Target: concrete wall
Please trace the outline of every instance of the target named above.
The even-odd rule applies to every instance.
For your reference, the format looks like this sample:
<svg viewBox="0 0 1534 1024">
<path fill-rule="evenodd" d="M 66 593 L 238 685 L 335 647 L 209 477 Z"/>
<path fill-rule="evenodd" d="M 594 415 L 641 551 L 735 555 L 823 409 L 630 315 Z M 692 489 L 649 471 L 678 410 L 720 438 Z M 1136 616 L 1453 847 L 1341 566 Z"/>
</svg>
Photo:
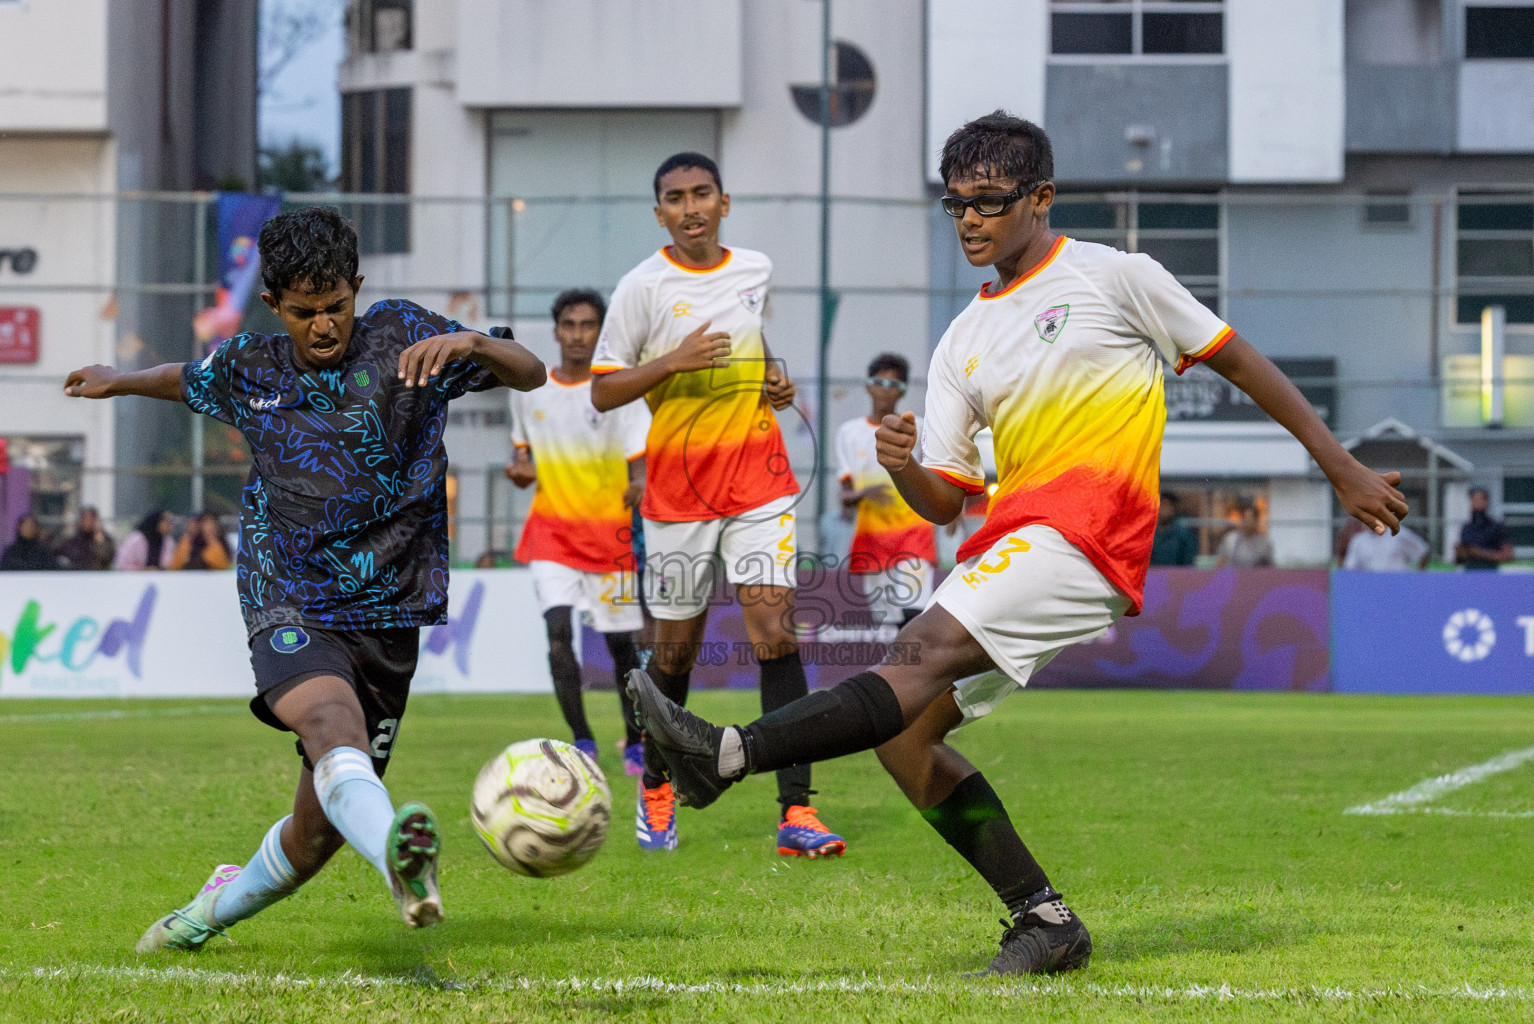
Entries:
<svg viewBox="0 0 1534 1024">
<path fill-rule="evenodd" d="M 1044 125 L 1046 116 L 1046 71 L 1049 49 L 1049 16 L 1047 0 L 927 0 L 926 73 L 927 77 L 925 163 L 927 180 L 938 184 L 938 158 L 943 141 L 961 123 L 999 108 Z"/>
<path fill-rule="evenodd" d="M 59 132 L 104 132 L 107 127 L 107 59 L 106 0 L 73 0 L 69 4 L 48 2 L 0 6 L 0 131 Z"/>
<path fill-rule="evenodd" d="M 1343 0 L 1226 0 L 1225 47 L 1230 66 L 1229 165 L 1231 182 L 1336 182 L 1343 176 L 1344 101 L 1343 48 Z"/>
<path fill-rule="evenodd" d="M 741 104 L 743 49 L 741 0 L 649 0 L 642 4 L 611 0 L 458 0 L 457 83 L 459 102 L 472 107 L 733 107 Z M 708 65 L 683 71 L 676 60 L 682 51 Z M 416 25 L 424 20 L 418 6 Z"/>
<path fill-rule="evenodd" d="M 1458 148 L 1464 152 L 1505 153 L 1534 151 L 1534 60 L 1475 60 L 1462 63 L 1459 69 Z"/>
</svg>

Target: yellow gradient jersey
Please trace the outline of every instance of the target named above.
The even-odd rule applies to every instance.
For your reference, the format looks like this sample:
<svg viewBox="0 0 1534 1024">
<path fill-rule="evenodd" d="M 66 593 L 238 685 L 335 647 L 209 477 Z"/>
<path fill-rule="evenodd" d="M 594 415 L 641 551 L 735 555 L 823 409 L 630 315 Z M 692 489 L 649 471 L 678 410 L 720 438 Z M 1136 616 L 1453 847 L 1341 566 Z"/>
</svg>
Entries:
<svg viewBox="0 0 1534 1024">
<path fill-rule="evenodd" d="M 915 558 L 930 562 L 936 562 L 935 526 L 915 512 L 896 490 L 888 472 L 877 460 L 875 436 L 878 425 L 864 416 L 842 424 L 837 433 L 835 447 L 840 481 L 849 482 L 855 491 L 877 486 L 881 490 L 859 502 L 847 566 L 854 573 L 881 572 L 900 560 Z"/>
<path fill-rule="evenodd" d="M 925 423 L 917 453 L 921 463 L 973 494 L 984 489 L 982 462 L 973 438 L 986 425 L 993 429 L 998 482 L 984 523 L 958 550 L 960 562 L 985 550 L 1008 533 L 1030 523 L 1047 523 L 1083 552 L 1132 603 L 1130 615 L 1139 611 L 1159 505 L 1159 464 L 1164 423 L 1163 358 L 1180 372 L 1219 351 L 1233 331 L 1151 258 L 1061 236 L 1041 262 L 1001 292 L 992 292 L 988 284 L 955 319 L 935 349 L 929 372 Z"/>
<path fill-rule="evenodd" d="M 777 420 L 762 391 L 766 364 L 762 327 L 772 267 L 765 254 L 734 247 L 713 268 L 695 269 L 678 264 L 662 249 L 626 274 L 615 288 L 591 369 L 598 374 L 639 366 L 668 353 L 707 320 L 711 330 L 730 333 L 728 367 L 677 373 L 645 396 L 653 416 L 646 445 L 647 485 L 641 512 L 649 520 L 675 522 L 707 520 L 737 515 L 800 489 L 791 469 Z"/>
</svg>

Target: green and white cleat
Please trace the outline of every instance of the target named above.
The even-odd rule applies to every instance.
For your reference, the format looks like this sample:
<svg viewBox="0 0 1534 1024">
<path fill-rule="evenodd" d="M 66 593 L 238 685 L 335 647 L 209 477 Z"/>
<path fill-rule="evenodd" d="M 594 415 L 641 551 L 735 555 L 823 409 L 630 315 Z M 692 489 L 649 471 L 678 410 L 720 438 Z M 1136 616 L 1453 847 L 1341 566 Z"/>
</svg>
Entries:
<svg viewBox="0 0 1534 1024">
<path fill-rule="evenodd" d="M 149 954 L 168 949 L 197 951 L 214 935 L 227 936 L 227 932 L 216 925 L 212 912 L 221 889 L 239 875 L 242 866 L 225 864 L 217 867 L 196 897 L 187 905 L 154 922 L 138 941 L 135 951 L 140 954 Z"/>
<path fill-rule="evenodd" d="M 411 802 L 398 809 L 391 825 L 386 852 L 392 890 L 404 921 L 411 928 L 429 927 L 439 922 L 444 916 L 436 879 L 440 842 L 438 827 L 433 814 L 427 806 L 418 802 Z"/>
</svg>

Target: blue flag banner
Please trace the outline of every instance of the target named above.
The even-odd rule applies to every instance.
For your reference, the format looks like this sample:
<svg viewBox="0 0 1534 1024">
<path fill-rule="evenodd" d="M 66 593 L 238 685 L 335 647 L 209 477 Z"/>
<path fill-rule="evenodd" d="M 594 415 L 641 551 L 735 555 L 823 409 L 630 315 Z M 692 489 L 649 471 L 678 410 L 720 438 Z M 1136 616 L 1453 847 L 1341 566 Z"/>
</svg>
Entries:
<svg viewBox="0 0 1534 1024">
<path fill-rule="evenodd" d="M 219 284 L 215 305 L 199 312 L 193 322 L 195 334 L 208 350 L 238 332 L 245 306 L 259 277 L 259 260 L 256 243 L 261 226 L 280 211 L 281 199 L 279 195 L 221 192 L 216 194 L 219 264 Z"/>
</svg>

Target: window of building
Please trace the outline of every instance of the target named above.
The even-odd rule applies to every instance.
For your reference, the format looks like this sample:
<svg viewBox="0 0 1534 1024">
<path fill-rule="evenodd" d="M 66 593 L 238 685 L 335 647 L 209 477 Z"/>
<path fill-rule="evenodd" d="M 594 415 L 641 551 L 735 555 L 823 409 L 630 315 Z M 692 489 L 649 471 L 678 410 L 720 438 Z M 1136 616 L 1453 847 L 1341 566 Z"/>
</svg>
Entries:
<svg viewBox="0 0 1534 1024">
<path fill-rule="evenodd" d="M 347 23 L 350 48 L 352 53 L 388 53 L 412 48 L 412 0 L 356 0 L 347 10 Z"/>
<path fill-rule="evenodd" d="M 341 190 L 347 193 L 401 195 L 408 194 L 411 129 L 411 94 L 408 88 L 347 93 L 342 98 Z M 407 202 L 384 201 L 352 204 L 345 213 L 358 227 L 360 251 L 365 255 L 409 252 L 409 210 Z"/>
<path fill-rule="evenodd" d="M 1505 306 L 1508 324 L 1534 324 L 1534 194 L 1509 192 L 1461 193 L 1457 196 L 1456 231 L 1456 258 L 1457 280 L 1456 323 L 1479 324 L 1484 307 L 1494 305 Z"/>
<path fill-rule="evenodd" d="M 1051 4 L 1051 51 L 1057 55 L 1217 55 L 1223 53 L 1223 3 L 1210 0 L 1055 0 Z"/>
<path fill-rule="evenodd" d="M 1366 228 L 1393 228 L 1410 227 L 1412 219 L 1411 215 L 1410 192 L 1403 190 L 1371 191 L 1362 209 L 1362 222 Z"/>
<path fill-rule="evenodd" d="M 1503 493 L 1502 510 L 1517 557 L 1524 558 L 1534 556 L 1534 476 L 1506 476 L 1503 481 Z"/>
<path fill-rule="evenodd" d="M 851 43 L 835 41 L 832 57 L 832 79 L 829 100 L 829 122 L 831 127 L 845 126 L 859 120 L 873 104 L 876 86 L 874 68 L 866 54 Z M 808 119 L 817 125 L 821 123 L 821 83 L 790 85 L 791 95 L 798 110 Z"/>
<path fill-rule="evenodd" d="M 1073 238 L 1110 245 L 1127 252 L 1143 252 L 1152 256 L 1209 308 L 1220 313 L 1220 206 L 1213 196 L 1159 196 L 1110 201 L 1097 196 L 1060 195 L 1050 213 L 1050 227 Z"/>
<path fill-rule="evenodd" d="M 1465 58 L 1470 59 L 1534 59 L 1534 5 L 1466 6 L 1464 13 L 1465 35 Z"/>
</svg>

